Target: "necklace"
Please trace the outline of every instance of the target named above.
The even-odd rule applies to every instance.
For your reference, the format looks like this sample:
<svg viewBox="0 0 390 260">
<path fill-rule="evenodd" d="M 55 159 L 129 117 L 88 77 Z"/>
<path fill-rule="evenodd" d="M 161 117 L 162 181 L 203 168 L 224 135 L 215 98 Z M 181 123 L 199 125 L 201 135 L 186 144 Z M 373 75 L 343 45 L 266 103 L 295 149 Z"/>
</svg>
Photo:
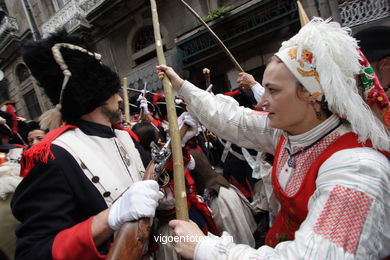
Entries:
<svg viewBox="0 0 390 260">
<path fill-rule="evenodd" d="M 290 153 L 289 149 L 286 148 L 287 151 L 289 155 L 288 164 L 289 167 L 294 168 L 296 167 L 295 159 L 294 157 L 299 154 L 307 150 L 312 147 L 336 129 L 341 125 L 341 121 L 339 121 L 339 123 L 334 127 L 327 132 L 318 139 L 311 144 L 305 147 L 300 150 L 293 153 Z"/>
</svg>

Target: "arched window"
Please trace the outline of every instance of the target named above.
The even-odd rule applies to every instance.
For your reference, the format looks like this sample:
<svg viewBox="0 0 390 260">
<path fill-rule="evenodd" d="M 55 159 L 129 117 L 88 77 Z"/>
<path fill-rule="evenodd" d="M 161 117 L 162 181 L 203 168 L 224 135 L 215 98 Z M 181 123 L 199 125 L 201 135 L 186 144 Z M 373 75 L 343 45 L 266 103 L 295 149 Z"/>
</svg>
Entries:
<svg viewBox="0 0 390 260">
<path fill-rule="evenodd" d="M 133 58 L 136 64 L 138 65 L 143 63 L 156 57 L 157 56 L 156 51 L 153 44 L 155 43 L 153 26 L 148 25 L 140 28 L 133 36 L 131 45 Z M 165 46 L 163 43 L 163 48 L 165 52 Z M 162 35 L 161 38 L 163 38 Z"/>
<path fill-rule="evenodd" d="M 30 76 L 30 74 L 27 68 L 24 64 L 19 64 L 16 69 L 16 75 L 19 82 L 21 83 L 25 80 Z"/>
<path fill-rule="evenodd" d="M 133 39 L 133 52 L 138 52 L 152 44 L 154 44 L 154 34 L 153 27 L 151 26 L 144 26 L 137 31 Z"/>
</svg>

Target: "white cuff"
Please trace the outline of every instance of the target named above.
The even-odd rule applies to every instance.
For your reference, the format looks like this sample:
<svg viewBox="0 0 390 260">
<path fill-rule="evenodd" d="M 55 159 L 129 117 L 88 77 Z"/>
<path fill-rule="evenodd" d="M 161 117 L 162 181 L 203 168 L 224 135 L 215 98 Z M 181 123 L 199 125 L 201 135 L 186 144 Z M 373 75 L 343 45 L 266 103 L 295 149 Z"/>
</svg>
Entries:
<svg viewBox="0 0 390 260">
<path fill-rule="evenodd" d="M 177 92 L 178 95 L 181 96 L 182 96 L 182 93 L 188 85 L 192 85 L 191 83 L 186 80 L 183 80 L 182 84 L 181 84 L 180 88 Z"/>
<path fill-rule="evenodd" d="M 264 93 L 264 88 L 260 85 L 261 84 L 257 82 L 254 86 L 251 87 L 251 89 L 257 102 L 259 102 L 261 97 Z"/>
</svg>

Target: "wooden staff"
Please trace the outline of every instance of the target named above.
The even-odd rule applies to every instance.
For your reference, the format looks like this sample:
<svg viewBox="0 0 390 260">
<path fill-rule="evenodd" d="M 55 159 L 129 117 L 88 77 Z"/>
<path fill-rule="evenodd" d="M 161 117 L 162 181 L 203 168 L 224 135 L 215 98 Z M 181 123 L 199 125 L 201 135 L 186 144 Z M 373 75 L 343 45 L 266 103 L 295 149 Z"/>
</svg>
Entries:
<svg viewBox="0 0 390 260">
<path fill-rule="evenodd" d="M 182 220 L 188 221 L 188 216 L 187 199 L 185 187 L 183 158 L 182 153 L 181 141 L 179 134 L 179 130 L 177 120 L 176 108 L 175 107 L 173 93 L 170 81 L 166 75 L 165 75 L 163 79 L 164 94 L 165 94 L 168 118 L 169 126 L 169 132 L 171 139 L 172 154 L 173 160 L 174 182 L 174 188 L 176 204 L 176 218 Z M 160 28 L 156 4 L 155 0 L 150 0 L 151 6 L 153 24 L 156 48 L 159 64 L 166 65 L 163 49 L 163 45 L 160 32 Z"/>
<path fill-rule="evenodd" d="M 203 71 L 203 73 L 205 77 L 205 81 L 206 89 L 208 89 L 211 83 L 210 76 L 210 70 L 208 68 L 204 68 Z"/>
<path fill-rule="evenodd" d="M 309 19 L 300 1 L 298 0 L 297 1 L 297 3 L 299 15 L 301 27 L 302 27 L 308 23 L 309 23 L 310 20 Z"/>
<path fill-rule="evenodd" d="M 123 78 L 123 84 L 122 89 L 123 93 L 124 107 L 125 120 L 128 122 L 130 122 L 130 110 L 128 94 L 127 87 L 127 78 Z"/>
<path fill-rule="evenodd" d="M 228 56 L 235 66 L 240 72 L 245 72 L 234 57 L 229 50 L 222 41 L 207 24 L 197 13 L 194 9 L 193 9 L 183 0 L 181 0 L 181 1 L 190 12 L 200 21 L 211 34 L 217 42 L 221 46 L 224 51 Z"/>
</svg>

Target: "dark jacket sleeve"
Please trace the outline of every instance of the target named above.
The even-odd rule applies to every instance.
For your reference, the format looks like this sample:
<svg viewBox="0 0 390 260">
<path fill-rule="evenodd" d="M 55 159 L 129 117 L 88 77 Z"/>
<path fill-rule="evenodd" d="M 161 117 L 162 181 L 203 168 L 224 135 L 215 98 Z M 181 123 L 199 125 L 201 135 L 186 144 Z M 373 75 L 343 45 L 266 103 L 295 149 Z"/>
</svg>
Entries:
<svg viewBox="0 0 390 260">
<path fill-rule="evenodd" d="M 51 148 L 55 158 L 46 164 L 38 163 L 23 180 L 17 188 L 14 195 L 11 205 L 14 216 L 22 223 L 16 230 L 17 241 L 15 258 L 24 260 L 29 259 L 52 259 L 53 242 L 58 233 L 66 229 L 68 229 L 90 218 L 106 208 L 106 204 L 98 191 L 87 178 L 74 158 L 66 151 L 60 147 L 53 145 Z"/>
</svg>

